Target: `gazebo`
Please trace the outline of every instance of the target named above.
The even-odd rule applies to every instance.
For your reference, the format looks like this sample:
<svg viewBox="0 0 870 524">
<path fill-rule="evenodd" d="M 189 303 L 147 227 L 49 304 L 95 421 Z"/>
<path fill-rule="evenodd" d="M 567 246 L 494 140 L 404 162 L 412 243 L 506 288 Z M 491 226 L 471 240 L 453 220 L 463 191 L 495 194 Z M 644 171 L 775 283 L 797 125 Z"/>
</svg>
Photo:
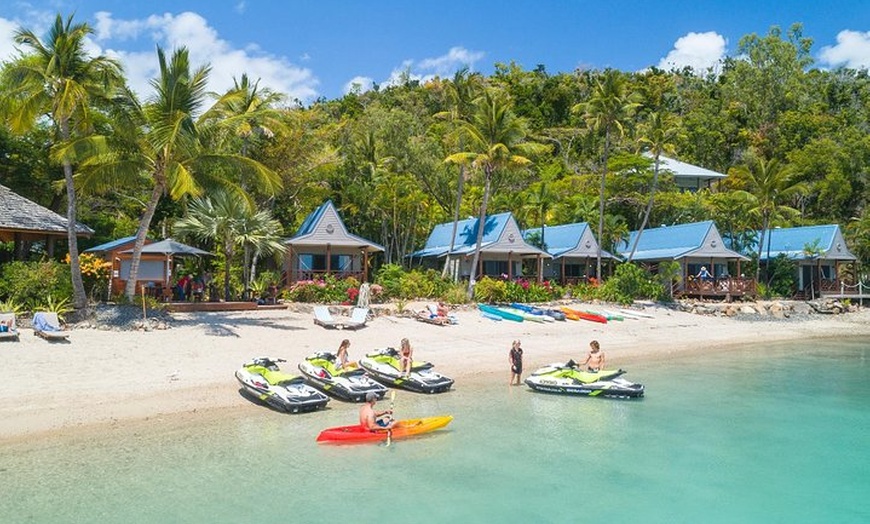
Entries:
<svg viewBox="0 0 870 524">
<path fill-rule="evenodd" d="M 66 218 L 16 193 L 0 184 L 0 241 L 5 242 L 13 241 L 15 245 L 14 254 L 20 257 L 21 247 L 25 242 L 45 242 L 47 254 L 53 258 L 55 242 L 59 240 L 66 241 L 67 237 L 67 226 L 68 222 Z M 91 228 L 81 223 L 76 223 L 76 236 L 89 237 L 95 233 Z"/>
</svg>

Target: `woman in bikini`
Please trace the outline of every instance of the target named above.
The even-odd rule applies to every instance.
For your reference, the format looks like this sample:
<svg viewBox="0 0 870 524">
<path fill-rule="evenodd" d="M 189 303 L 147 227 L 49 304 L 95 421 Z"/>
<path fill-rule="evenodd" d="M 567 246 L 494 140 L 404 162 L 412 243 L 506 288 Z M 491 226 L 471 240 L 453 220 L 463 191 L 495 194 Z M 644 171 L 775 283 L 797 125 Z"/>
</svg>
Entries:
<svg viewBox="0 0 870 524">
<path fill-rule="evenodd" d="M 350 346 L 350 342 L 348 339 L 344 339 L 340 344 L 337 353 L 336 357 L 338 362 L 338 369 L 344 369 L 349 367 L 348 358 L 348 350 Z"/>
<path fill-rule="evenodd" d="M 412 366 L 413 352 L 408 339 L 406 338 L 402 338 L 400 346 L 400 365 L 402 374 L 406 376 L 410 375 Z"/>
</svg>

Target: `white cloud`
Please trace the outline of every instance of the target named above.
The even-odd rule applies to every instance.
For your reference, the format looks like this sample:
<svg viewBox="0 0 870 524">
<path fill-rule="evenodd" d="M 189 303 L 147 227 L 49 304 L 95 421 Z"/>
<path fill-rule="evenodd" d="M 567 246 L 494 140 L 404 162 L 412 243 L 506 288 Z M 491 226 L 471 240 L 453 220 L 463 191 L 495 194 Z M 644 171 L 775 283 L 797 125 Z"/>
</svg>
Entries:
<svg viewBox="0 0 870 524">
<path fill-rule="evenodd" d="M 714 31 L 701 33 L 690 32 L 676 40 L 673 48 L 668 55 L 660 60 L 658 68 L 668 70 L 690 67 L 697 72 L 702 72 L 710 68 L 714 68 L 725 56 L 726 39 Z"/>
<path fill-rule="evenodd" d="M 832 46 L 824 46 L 821 50 L 819 54 L 821 61 L 831 66 L 845 66 L 849 68 L 859 69 L 870 67 L 870 32 L 861 32 L 849 30 L 844 30 L 837 34 L 837 44 Z"/>
<path fill-rule="evenodd" d="M 469 69 L 473 69 L 474 64 L 483 58 L 486 53 L 477 51 L 471 51 L 461 47 L 452 47 L 447 54 L 434 58 L 428 58 L 420 61 L 419 68 L 425 71 L 431 71 L 438 75 L 443 76 L 449 75 L 466 65 Z"/>
<path fill-rule="evenodd" d="M 363 76 L 356 76 L 345 84 L 343 92 L 346 94 L 356 91 L 360 93 L 368 91 L 372 89 L 375 81 L 372 78 Z"/>
<path fill-rule="evenodd" d="M 244 14 L 247 6 L 245 1 L 244 0 L 237 3 L 234 8 L 235 11 L 240 14 Z"/>
<path fill-rule="evenodd" d="M 13 34 L 18 28 L 18 24 L 12 21 L 0 17 L 0 62 L 11 59 L 15 54 L 15 46 L 13 40 Z"/>
<path fill-rule="evenodd" d="M 131 87 L 141 96 L 148 96 L 152 91 L 149 82 L 157 73 L 157 59 L 152 45 L 148 45 L 149 51 L 134 51 L 112 48 L 112 44 L 118 42 L 147 40 L 164 48 L 169 56 L 173 49 L 183 46 L 188 48 L 192 65 L 211 64 L 208 90 L 216 92 L 222 92 L 233 86 L 233 79 L 246 72 L 251 79 L 260 79 L 260 85 L 288 95 L 292 99 L 307 101 L 316 97 L 318 81 L 311 70 L 294 65 L 286 57 L 263 53 L 257 45 L 251 44 L 243 48 L 237 48 L 221 38 L 216 30 L 201 16 L 192 12 L 177 14 L 152 15 L 144 19 L 123 20 L 113 18 L 110 12 L 97 13 L 96 41 L 105 48 L 103 52 L 108 55 L 117 57 L 124 64 Z"/>
<path fill-rule="evenodd" d="M 466 67 L 473 70 L 475 64 L 485 56 L 485 52 L 477 51 L 471 51 L 459 46 L 450 49 L 446 54 L 433 58 L 427 58 L 417 61 L 410 59 L 403 61 L 401 65 L 393 69 L 388 78 L 378 84 L 384 87 L 396 86 L 415 81 L 422 83 L 428 82 L 437 76 L 444 77 L 450 76 L 461 68 Z M 374 83 L 372 78 L 365 76 L 357 76 L 345 84 L 345 93 L 349 92 L 354 83 L 359 84 L 362 92 L 371 89 Z"/>
</svg>

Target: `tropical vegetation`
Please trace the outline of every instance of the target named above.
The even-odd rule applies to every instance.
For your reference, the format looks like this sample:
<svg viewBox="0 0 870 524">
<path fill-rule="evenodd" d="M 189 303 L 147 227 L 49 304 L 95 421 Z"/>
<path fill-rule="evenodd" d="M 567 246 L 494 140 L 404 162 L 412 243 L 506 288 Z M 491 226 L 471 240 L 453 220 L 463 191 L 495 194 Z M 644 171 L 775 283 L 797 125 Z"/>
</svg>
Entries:
<svg viewBox="0 0 870 524">
<path fill-rule="evenodd" d="M 0 107 L 6 125 L 0 126 L 0 182 L 30 199 L 91 226 L 97 232 L 87 246 L 135 233 L 137 253 L 146 239 L 178 235 L 220 255 L 210 264 L 227 297 L 260 286 L 257 272 L 282 269 L 271 255 L 274 239 L 292 236 L 309 212 L 331 198 L 350 230 L 387 248 L 375 261 L 374 281 L 383 288 L 382 298 L 445 297 L 466 301 L 447 272 L 416 269 L 407 255 L 422 247 L 433 225 L 510 210 L 524 229 L 581 221 L 593 224 L 603 249 L 610 250 L 632 230 L 711 219 L 735 246 L 759 254 L 756 233 L 779 227 L 835 223 L 842 225 L 850 247 L 867 268 L 870 261 L 870 220 L 866 212 L 870 190 L 870 76 L 866 70 L 817 68 L 809 52 L 811 43 L 800 25 L 742 37 L 735 55 L 709 70 L 577 71 L 552 73 L 540 65 L 529 70 L 516 63 L 497 64 L 491 76 L 467 71 L 423 82 L 407 76 L 395 83 L 303 105 L 261 87 L 243 74 L 226 93 L 210 96 L 205 89 L 209 64 L 192 64 L 186 50 L 157 51 L 158 74 L 143 104 L 116 79 L 117 67 L 105 58 L 86 56 L 80 45 L 89 28 L 61 17 L 44 41 L 22 29 L 16 37 L 22 53 L 0 73 Z M 529 283 L 532 293 L 548 298 L 560 293 L 622 300 L 629 295 L 657 297 L 669 296 L 670 284 L 630 269 L 619 269 L 613 282 L 595 290 L 582 286 L 568 289 Z M 670 173 L 660 168 L 663 154 L 730 175 L 712 188 L 681 192 Z M 300 283 L 285 294 L 343 302 L 359 282 Z M 232 213 L 259 218 L 258 228 L 205 223 L 204 209 L 218 219 L 216 205 L 222 199 L 238 204 Z M 513 298 L 523 284 L 480 279 L 474 298 Z M 74 305 L 85 294 L 74 236 L 69 241 Z M 53 52 L 68 58 L 80 72 L 48 68 Z M 24 247 L 35 262 L 47 256 L 38 245 Z M 0 248 L 0 259 L 11 259 L 11 247 Z"/>
</svg>

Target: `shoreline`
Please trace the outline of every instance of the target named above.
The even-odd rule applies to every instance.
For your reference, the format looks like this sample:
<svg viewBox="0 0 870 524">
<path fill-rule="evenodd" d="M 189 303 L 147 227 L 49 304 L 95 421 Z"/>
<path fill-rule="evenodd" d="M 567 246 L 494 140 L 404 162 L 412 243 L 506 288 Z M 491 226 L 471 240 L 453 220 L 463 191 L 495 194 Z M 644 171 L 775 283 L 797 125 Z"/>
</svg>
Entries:
<svg viewBox="0 0 870 524">
<path fill-rule="evenodd" d="M 151 332 L 84 329 L 71 331 L 69 344 L 52 344 L 32 335 L 30 329 L 22 329 L 20 342 L 0 342 L 0 365 L 5 372 L 0 387 L 0 443 L 9 444 L 81 434 L 124 426 L 146 426 L 157 419 L 186 423 L 190 418 L 231 416 L 248 407 L 265 410 L 240 395 L 233 373 L 245 360 L 265 355 L 288 360 L 283 369 L 292 373 L 303 358 L 317 350 L 334 350 L 343 338 L 351 339 L 350 359 L 358 359 L 368 350 L 398 344 L 401 338 L 409 337 L 417 359 L 431 361 L 439 372 L 470 384 L 508 380 L 507 352 L 513 339 L 522 339 L 524 350 L 524 376 L 545 364 L 582 357 L 591 339 L 599 340 L 608 359 L 608 367 L 624 367 L 641 376 L 640 364 L 686 354 L 717 353 L 744 346 L 809 339 L 838 339 L 870 336 L 870 310 L 839 315 L 787 320 L 748 320 L 692 314 L 662 307 L 646 308 L 655 318 L 597 324 L 581 321 L 554 322 L 550 324 L 495 322 L 481 317 L 475 309 L 455 311 L 459 325 L 440 327 L 401 317 L 379 316 L 359 331 L 327 330 L 313 324 L 311 313 L 288 310 L 176 314 L 172 329 Z M 329 404 L 333 408 L 346 403 L 335 399 Z"/>
</svg>

